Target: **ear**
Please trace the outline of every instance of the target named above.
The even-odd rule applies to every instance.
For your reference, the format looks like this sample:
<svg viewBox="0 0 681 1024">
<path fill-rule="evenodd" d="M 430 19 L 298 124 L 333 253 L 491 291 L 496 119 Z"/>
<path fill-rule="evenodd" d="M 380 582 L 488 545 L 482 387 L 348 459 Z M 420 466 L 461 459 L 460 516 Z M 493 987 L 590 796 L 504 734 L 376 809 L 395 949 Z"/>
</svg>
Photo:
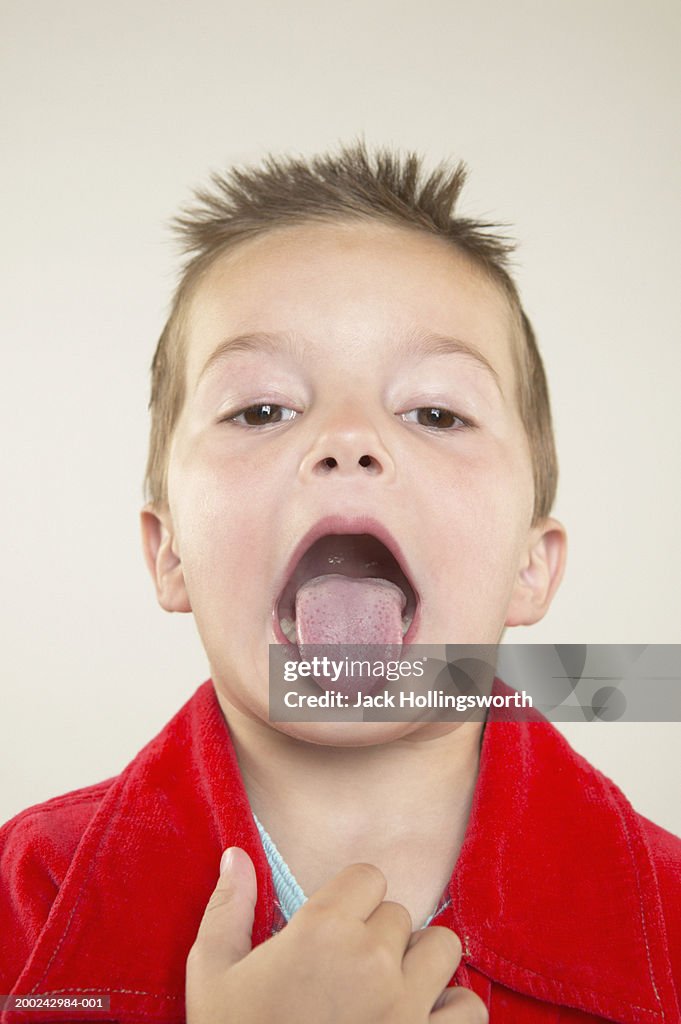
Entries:
<svg viewBox="0 0 681 1024">
<path fill-rule="evenodd" d="M 530 625 L 542 619 L 548 610 L 563 576 L 567 550 L 567 537 L 564 525 L 552 518 L 547 518 L 530 530 L 528 547 L 518 573 L 506 619 L 505 626 Z"/>
<path fill-rule="evenodd" d="M 155 585 L 158 600 L 161 607 L 170 612 L 191 612 L 191 607 L 186 589 L 181 560 L 176 550 L 176 545 L 170 512 L 167 507 L 157 509 L 151 502 L 140 511 L 143 549 L 146 563 Z"/>
</svg>

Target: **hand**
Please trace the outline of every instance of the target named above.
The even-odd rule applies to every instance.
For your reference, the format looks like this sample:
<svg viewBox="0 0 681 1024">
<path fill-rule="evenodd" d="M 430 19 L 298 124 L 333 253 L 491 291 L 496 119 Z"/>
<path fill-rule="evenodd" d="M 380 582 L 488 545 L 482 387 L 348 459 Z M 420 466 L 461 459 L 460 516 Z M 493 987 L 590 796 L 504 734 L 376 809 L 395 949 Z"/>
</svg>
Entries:
<svg viewBox="0 0 681 1024">
<path fill-rule="evenodd" d="M 311 896 L 282 931 L 252 950 L 251 938 L 257 891 L 255 868 L 245 851 L 234 847 L 231 862 L 223 871 L 208 904 L 187 961 L 186 984 L 187 1024 L 299 1024 L 303 1021 L 330 1024 L 487 1024 L 487 1011 L 478 996 L 463 987 L 445 988 L 461 959 L 461 945 L 455 933 L 443 927 L 431 927 L 412 934 L 410 914 L 401 904 L 383 900 L 388 887 L 385 877 L 376 866 L 361 863 L 348 866 Z"/>
</svg>

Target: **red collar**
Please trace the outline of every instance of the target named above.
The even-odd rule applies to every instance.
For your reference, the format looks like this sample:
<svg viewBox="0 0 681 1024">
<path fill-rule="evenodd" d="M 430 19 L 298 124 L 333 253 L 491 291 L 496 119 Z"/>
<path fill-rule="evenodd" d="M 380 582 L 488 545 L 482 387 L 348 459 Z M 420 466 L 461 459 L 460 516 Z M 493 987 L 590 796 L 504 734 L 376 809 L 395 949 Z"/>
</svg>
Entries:
<svg viewBox="0 0 681 1024">
<path fill-rule="evenodd" d="M 546 722 L 501 722 L 492 714 L 484 732 L 479 776 L 466 837 L 450 883 L 452 905 L 436 921 L 453 927 L 462 938 L 465 964 L 495 982 L 538 1000 L 573 1007 L 627 1024 L 659 1024 L 678 1015 L 655 872 L 636 815 L 618 789 L 572 750 L 554 727 Z M 25 994 L 92 989 L 112 993 L 112 1013 L 121 1021 L 144 1018 L 170 1022 L 184 1020 L 183 996 L 185 960 L 216 879 L 220 854 L 228 845 L 242 846 L 253 859 L 259 884 L 253 936 L 255 945 L 269 937 L 273 913 L 273 881 L 252 815 L 227 727 L 209 679 L 112 783 L 82 838 L 36 948 L 14 990 Z"/>
</svg>

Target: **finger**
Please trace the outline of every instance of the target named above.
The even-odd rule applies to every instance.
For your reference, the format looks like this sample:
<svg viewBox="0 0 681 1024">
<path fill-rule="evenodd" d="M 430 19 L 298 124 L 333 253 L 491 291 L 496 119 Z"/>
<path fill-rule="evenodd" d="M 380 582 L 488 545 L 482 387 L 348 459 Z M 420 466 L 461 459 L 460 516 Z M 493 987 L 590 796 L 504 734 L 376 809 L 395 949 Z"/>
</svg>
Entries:
<svg viewBox="0 0 681 1024">
<path fill-rule="evenodd" d="M 387 890 L 387 881 L 378 867 L 368 863 L 355 863 L 347 866 L 310 896 L 301 912 L 307 908 L 333 910 L 357 917 L 365 921 L 382 902 Z"/>
<path fill-rule="evenodd" d="M 390 901 L 384 901 L 369 917 L 366 922 L 367 927 L 371 929 L 376 939 L 391 950 L 400 964 L 403 957 L 412 932 L 412 921 L 408 910 L 401 903 Z"/>
<path fill-rule="evenodd" d="M 486 1024 L 489 1020 L 489 1013 L 484 1003 L 477 994 L 462 986 L 454 986 L 445 990 L 438 1000 L 428 1019 L 429 1024 Z"/>
<path fill-rule="evenodd" d="M 205 910 L 192 951 L 193 959 L 199 958 L 204 961 L 218 962 L 225 968 L 237 962 L 250 952 L 255 907 L 257 895 L 257 881 L 254 866 L 248 854 L 240 848 L 232 848 L 231 857 L 222 871 Z"/>
<path fill-rule="evenodd" d="M 412 934 L 407 945 L 407 951 L 413 947 L 423 936 L 427 929 L 419 929 L 419 930 L 412 932 Z"/>
<path fill-rule="evenodd" d="M 403 969 L 408 984 L 412 985 L 426 997 L 430 991 L 437 993 L 442 991 L 455 973 L 461 959 L 462 948 L 459 938 L 452 930 L 439 926 L 430 926 L 422 930 L 421 936 L 413 943 L 404 956 Z"/>
</svg>

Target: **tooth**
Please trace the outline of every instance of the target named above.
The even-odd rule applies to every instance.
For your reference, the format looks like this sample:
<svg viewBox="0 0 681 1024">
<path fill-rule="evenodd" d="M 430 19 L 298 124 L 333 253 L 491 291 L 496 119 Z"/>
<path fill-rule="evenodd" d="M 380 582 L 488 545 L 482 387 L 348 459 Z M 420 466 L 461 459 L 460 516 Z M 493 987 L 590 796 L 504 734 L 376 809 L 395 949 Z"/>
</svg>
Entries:
<svg viewBox="0 0 681 1024">
<path fill-rule="evenodd" d="M 403 617 L 402 622 L 402 635 L 404 636 L 408 630 L 410 626 L 413 619 L 413 614 L 408 614 Z"/>
<path fill-rule="evenodd" d="M 295 643 L 296 637 L 296 632 L 295 621 L 287 618 L 281 618 L 280 623 L 282 631 L 288 640 Z"/>
</svg>

